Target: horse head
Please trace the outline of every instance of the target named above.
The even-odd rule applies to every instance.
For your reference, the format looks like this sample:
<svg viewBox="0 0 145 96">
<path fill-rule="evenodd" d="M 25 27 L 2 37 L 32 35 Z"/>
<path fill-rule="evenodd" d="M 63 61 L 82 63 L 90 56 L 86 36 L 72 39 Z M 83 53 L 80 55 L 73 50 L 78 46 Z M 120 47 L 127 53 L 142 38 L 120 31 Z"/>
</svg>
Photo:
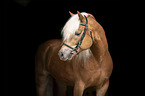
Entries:
<svg viewBox="0 0 145 96">
<path fill-rule="evenodd" d="M 91 32 L 92 27 L 90 27 L 90 23 L 89 23 L 91 19 L 89 19 L 89 17 L 93 16 L 89 14 L 84 12 L 82 13 L 81 14 L 78 10 L 77 13 L 78 14 L 74 14 L 70 12 L 69 12 L 71 16 L 71 17 L 66 23 L 62 31 L 63 39 L 63 41 L 61 49 L 60 49 L 58 54 L 61 60 L 66 61 L 66 60 L 70 60 L 76 55 L 77 55 L 83 51 L 88 49 L 92 46 L 93 42 L 93 37 L 94 39 L 93 35 L 94 37 L 92 30 Z"/>
</svg>

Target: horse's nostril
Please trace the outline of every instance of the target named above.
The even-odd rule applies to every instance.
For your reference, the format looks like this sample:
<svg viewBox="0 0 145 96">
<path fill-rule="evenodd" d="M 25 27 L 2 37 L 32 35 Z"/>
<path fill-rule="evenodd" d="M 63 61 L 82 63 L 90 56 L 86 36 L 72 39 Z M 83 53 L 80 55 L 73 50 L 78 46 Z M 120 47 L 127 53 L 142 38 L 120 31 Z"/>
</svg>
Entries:
<svg viewBox="0 0 145 96">
<path fill-rule="evenodd" d="M 61 57 L 63 57 L 63 54 L 60 50 L 58 55 Z"/>
<path fill-rule="evenodd" d="M 61 56 L 63 56 L 63 53 L 61 51 Z"/>
</svg>

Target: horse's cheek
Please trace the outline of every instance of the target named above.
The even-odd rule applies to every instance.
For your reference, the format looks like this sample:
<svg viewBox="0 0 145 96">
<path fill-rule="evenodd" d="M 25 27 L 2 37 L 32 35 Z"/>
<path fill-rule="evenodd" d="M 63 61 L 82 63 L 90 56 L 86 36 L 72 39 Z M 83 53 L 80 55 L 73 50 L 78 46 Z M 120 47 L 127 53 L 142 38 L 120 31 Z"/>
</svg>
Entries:
<svg viewBox="0 0 145 96">
<path fill-rule="evenodd" d="M 90 36 L 85 36 L 85 37 L 82 43 L 81 48 L 82 49 L 84 50 L 90 48 L 92 45 L 92 40 Z"/>
</svg>

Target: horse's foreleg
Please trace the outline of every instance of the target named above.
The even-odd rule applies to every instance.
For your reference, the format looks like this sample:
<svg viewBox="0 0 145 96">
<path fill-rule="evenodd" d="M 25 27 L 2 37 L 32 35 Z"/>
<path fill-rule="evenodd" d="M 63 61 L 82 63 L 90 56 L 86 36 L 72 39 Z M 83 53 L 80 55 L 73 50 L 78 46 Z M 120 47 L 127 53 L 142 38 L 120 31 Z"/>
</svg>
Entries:
<svg viewBox="0 0 145 96">
<path fill-rule="evenodd" d="M 54 96 L 68 96 L 66 95 L 67 87 L 67 86 L 55 79 L 54 78 L 54 83 L 53 88 L 54 86 L 53 90 L 54 88 Z"/>
<path fill-rule="evenodd" d="M 53 96 L 53 78 L 49 75 L 44 75 L 40 76 L 36 76 L 36 86 L 37 92 L 37 96 Z"/>
<path fill-rule="evenodd" d="M 109 85 L 109 81 L 110 80 L 106 81 L 102 87 L 98 89 L 96 89 L 96 96 L 105 96 L 106 93 Z"/>
<path fill-rule="evenodd" d="M 53 96 L 53 77 L 50 75 L 47 76 L 47 80 L 46 91 L 45 89 L 46 96 Z"/>
<path fill-rule="evenodd" d="M 82 96 L 83 95 L 84 87 L 84 83 L 82 82 L 77 82 L 76 84 L 75 82 L 74 91 L 74 96 Z"/>
</svg>

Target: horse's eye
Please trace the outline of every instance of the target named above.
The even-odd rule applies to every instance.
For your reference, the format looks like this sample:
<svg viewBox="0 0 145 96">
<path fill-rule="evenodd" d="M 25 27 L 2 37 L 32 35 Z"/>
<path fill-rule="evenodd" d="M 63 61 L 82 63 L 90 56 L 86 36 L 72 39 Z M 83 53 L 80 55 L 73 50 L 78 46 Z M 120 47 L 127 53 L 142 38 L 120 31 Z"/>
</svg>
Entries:
<svg viewBox="0 0 145 96">
<path fill-rule="evenodd" d="M 81 33 L 77 32 L 75 32 L 75 35 L 79 36 Z"/>
</svg>

